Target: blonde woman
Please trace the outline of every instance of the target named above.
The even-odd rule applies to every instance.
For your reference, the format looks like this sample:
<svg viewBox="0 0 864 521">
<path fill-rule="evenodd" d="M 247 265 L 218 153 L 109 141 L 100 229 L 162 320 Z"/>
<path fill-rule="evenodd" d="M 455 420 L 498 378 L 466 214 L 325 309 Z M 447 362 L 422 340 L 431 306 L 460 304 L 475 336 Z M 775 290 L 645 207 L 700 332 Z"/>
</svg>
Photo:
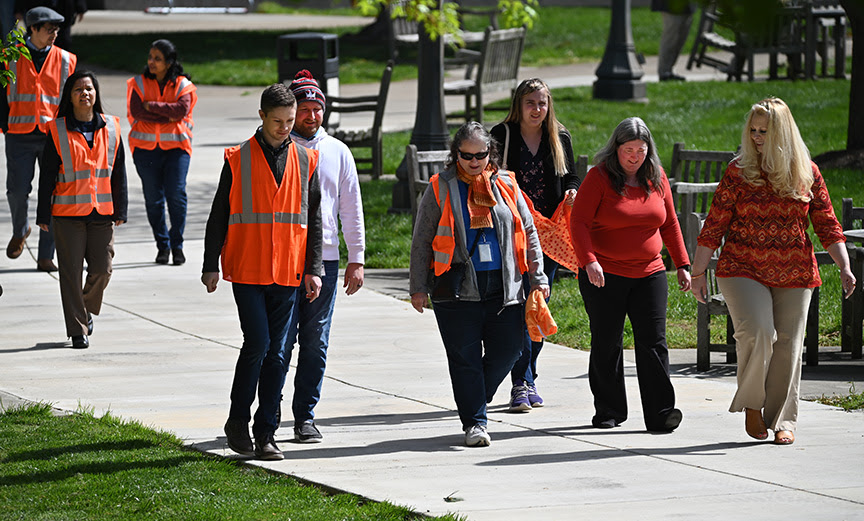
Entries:
<svg viewBox="0 0 864 521">
<path fill-rule="evenodd" d="M 768 439 L 768 428 L 774 431 L 774 444 L 792 445 L 797 421 L 804 329 L 812 291 L 821 281 L 812 246 L 806 231 L 810 224 L 840 270 L 844 296 L 849 297 L 856 283 L 851 271 L 841 228 L 834 214 L 826 186 L 817 166 L 811 160 L 788 106 L 778 98 L 767 98 L 752 106 L 742 133 L 741 152 L 730 164 L 716 191 L 710 211 L 699 237 L 692 267 L 692 292 L 701 303 L 706 299 L 705 270 L 714 251 L 727 236 L 716 269 L 719 287 L 727 302 L 734 327 L 738 362 L 737 378 L 738 388 L 729 410 L 735 412 L 745 411 L 745 430 L 751 437 L 761 440 Z"/>
<path fill-rule="evenodd" d="M 498 153 L 502 160 L 502 169 L 514 171 L 519 186 L 532 203 L 536 211 L 549 219 L 564 200 L 571 205 L 581 181 L 575 173 L 574 156 L 569 131 L 556 119 L 551 91 L 540 78 L 532 78 L 522 81 L 515 91 L 509 112 L 504 121 L 491 129 Z M 537 359 L 544 342 L 532 342 L 525 328 L 522 354 L 511 372 L 512 385 L 509 409 L 513 412 L 527 411 L 543 405 L 543 400 L 537 392 L 535 380 L 537 376 Z M 544 254 L 544 269 L 551 286 L 559 264 Z"/>
</svg>

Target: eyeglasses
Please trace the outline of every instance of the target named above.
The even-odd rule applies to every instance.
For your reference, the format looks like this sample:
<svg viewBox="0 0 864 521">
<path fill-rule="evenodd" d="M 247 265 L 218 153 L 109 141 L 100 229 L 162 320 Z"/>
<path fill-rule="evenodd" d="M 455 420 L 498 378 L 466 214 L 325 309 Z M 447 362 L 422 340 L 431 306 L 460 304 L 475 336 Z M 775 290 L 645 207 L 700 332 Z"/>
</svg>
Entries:
<svg viewBox="0 0 864 521">
<path fill-rule="evenodd" d="M 458 153 L 463 160 L 470 161 L 474 159 L 481 160 L 485 159 L 489 155 L 489 151 L 488 149 L 484 151 L 476 153 L 467 153 L 460 150 Z"/>
<path fill-rule="evenodd" d="M 60 26 L 52 24 L 47 24 L 43 26 L 46 31 L 50 33 L 59 33 L 60 30 Z"/>
</svg>

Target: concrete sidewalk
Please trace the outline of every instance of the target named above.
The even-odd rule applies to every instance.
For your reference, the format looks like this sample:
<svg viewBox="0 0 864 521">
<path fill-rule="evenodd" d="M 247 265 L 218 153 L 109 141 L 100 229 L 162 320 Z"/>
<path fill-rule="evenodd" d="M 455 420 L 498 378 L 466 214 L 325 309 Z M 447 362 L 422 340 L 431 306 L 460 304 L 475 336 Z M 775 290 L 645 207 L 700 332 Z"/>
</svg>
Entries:
<svg viewBox="0 0 864 521">
<path fill-rule="evenodd" d="M 430 514 L 453 512 L 472 520 L 533 519 L 675 519 L 726 520 L 769 516 L 780 519 L 864 519 L 864 415 L 802 401 L 797 442 L 789 448 L 753 441 L 744 434 L 743 415 L 725 412 L 735 389 L 726 366 L 717 370 L 726 377 L 707 378 L 682 368 L 672 377 L 685 420 L 673 435 L 651 435 L 643 431 L 634 366 L 626 364 L 631 413 L 626 425 L 606 432 L 591 428 L 592 401 L 587 379 L 588 353 L 548 344 L 541 358 L 540 390 L 549 405 L 526 414 L 507 414 L 508 385 L 503 385 L 490 409 L 491 447 L 466 449 L 453 402 L 444 353 L 432 312 L 417 314 L 407 303 L 371 289 L 372 283 L 354 296 L 337 298 L 327 375 L 316 419 L 325 437 L 322 445 L 294 445 L 289 417 L 275 436 L 286 457 L 285 461 L 250 463 L 377 500 L 387 500 Z M 61 409 L 93 408 L 176 433 L 197 449 L 233 458 L 221 430 L 228 412 L 229 391 L 241 336 L 229 285 L 223 281 L 216 293 L 208 295 L 199 281 L 205 222 L 222 163 L 222 149 L 249 137 L 256 127 L 259 89 L 199 86 L 194 153 L 188 180 L 189 210 L 185 249 L 190 262 L 180 267 L 154 265 L 155 249 L 145 215 L 140 184 L 129 159 L 130 221 L 116 231 L 115 271 L 88 350 L 72 350 L 65 336 L 57 277 L 35 271 L 35 233 L 22 257 L 14 261 L 0 255 L 0 397 L 5 405 L 17 400 L 46 401 Z M 125 75 L 100 74 L 107 112 L 125 115 Z M 583 69 L 529 71 L 564 83 L 586 76 Z M 414 90 L 391 89 L 392 105 L 412 106 Z M 396 275 L 384 281 L 397 293 L 405 282 Z M 0 230 L 10 230 L 8 211 L 0 211 Z"/>
</svg>

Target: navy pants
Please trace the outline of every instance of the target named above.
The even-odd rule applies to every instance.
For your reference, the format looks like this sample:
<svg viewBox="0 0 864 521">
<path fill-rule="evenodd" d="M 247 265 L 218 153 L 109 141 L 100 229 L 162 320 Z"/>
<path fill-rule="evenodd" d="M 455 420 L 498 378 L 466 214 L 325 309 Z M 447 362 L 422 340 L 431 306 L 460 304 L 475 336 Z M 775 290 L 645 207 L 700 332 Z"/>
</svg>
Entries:
<svg viewBox="0 0 864 521">
<path fill-rule="evenodd" d="M 279 425 L 278 414 L 288 363 L 285 353 L 285 346 L 292 310 L 298 297 L 298 288 L 278 285 L 257 285 L 233 283 L 232 288 L 243 334 L 243 342 L 237 362 L 231 392 L 231 403 L 229 418 L 248 422 L 251 418 L 251 408 L 257 392 L 258 408 L 254 416 L 252 431 L 256 438 L 275 432 Z"/>
</svg>

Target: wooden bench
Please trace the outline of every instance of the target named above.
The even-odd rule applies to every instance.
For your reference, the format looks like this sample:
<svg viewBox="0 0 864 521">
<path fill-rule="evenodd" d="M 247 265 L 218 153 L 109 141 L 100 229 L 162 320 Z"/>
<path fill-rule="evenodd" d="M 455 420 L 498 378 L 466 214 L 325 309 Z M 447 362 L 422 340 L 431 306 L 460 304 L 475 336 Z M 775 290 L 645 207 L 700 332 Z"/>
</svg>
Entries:
<svg viewBox="0 0 864 521">
<path fill-rule="evenodd" d="M 740 81 L 745 69 L 749 81 L 753 81 L 755 77 L 754 63 L 756 54 L 769 54 L 769 79 L 776 79 L 778 75 L 778 55 L 785 54 L 788 58 L 788 77 L 797 79 L 803 72 L 802 58 L 806 55 L 806 36 L 807 8 L 797 5 L 790 5 L 780 8 L 772 19 L 764 21 L 765 31 L 759 34 L 750 34 L 739 31 L 736 27 L 726 26 L 721 21 L 722 17 L 713 3 L 702 10 L 696 37 L 687 64 L 688 71 L 694 66 L 709 65 L 727 74 L 727 79 Z M 709 51 L 725 51 L 732 55 L 726 62 Z"/>
<path fill-rule="evenodd" d="M 684 148 L 684 143 L 674 143 L 669 176 L 669 180 L 672 187 L 674 205 L 678 214 L 679 222 L 687 251 L 692 257 L 695 247 L 695 236 L 691 236 L 688 232 L 688 227 L 691 223 L 685 218 L 694 212 L 704 220 L 710 206 L 710 200 L 728 164 L 736 153 L 729 151 L 716 151 L 688 150 Z"/>
<path fill-rule="evenodd" d="M 524 27 L 514 29 L 496 30 L 491 27 L 487 27 L 480 52 L 462 49 L 450 63 L 460 63 L 465 65 L 464 79 L 445 82 L 443 88 L 445 95 L 459 95 L 465 97 L 465 121 L 473 120 L 483 123 L 483 100 L 486 95 L 506 91 L 512 93 L 517 85 L 518 72 L 524 45 L 526 31 Z"/>
<path fill-rule="evenodd" d="M 377 95 L 349 97 L 339 96 L 328 96 L 325 111 L 323 124 L 329 134 L 342 141 L 350 148 L 371 148 L 371 157 L 355 157 L 358 174 L 370 174 L 375 179 L 379 178 L 382 172 L 383 140 L 382 123 L 393 70 L 393 62 L 389 61 L 385 68 Z M 372 122 L 369 128 L 357 130 L 343 130 L 338 128 L 338 124 L 329 124 L 333 113 L 357 113 L 360 112 L 372 112 Z"/>
<path fill-rule="evenodd" d="M 400 47 L 411 47 L 416 48 L 419 44 L 419 37 L 418 22 L 410 20 L 404 16 L 392 16 L 393 6 L 404 8 L 407 0 L 400 0 L 385 7 L 389 21 L 388 32 L 388 45 L 389 55 L 394 62 L 398 61 Z M 498 9 L 473 9 L 458 7 L 459 23 L 461 30 L 459 37 L 465 45 L 478 44 L 482 42 L 484 37 L 484 31 L 464 31 L 464 15 L 471 15 L 488 16 L 489 25 L 496 29 L 498 28 Z M 445 44 L 453 44 L 457 42 L 456 36 L 452 34 L 444 34 L 443 39 Z"/>
<path fill-rule="evenodd" d="M 420 200 L 429 184 L 429 177 L 444 170 L 444 165 L 450 154 L 450 150 L 418 151 L 416 145 L 410 143 L 406 148 L 406 164 L 408 175 L 410 197 L 411 201 L 412 227 L 416 216 Z"/>
<path fill-rule="evenodd" d="M 860 245 L 864 241 L 856 237 L 847 237 L 847 251 L 849 255 L 853 273 L 856 278 L 856 286 L 851 296 L 847 299 L 843 299 L 841 305 L 841 350 L 845 352 L 851 352 L 853 360 L 862 358 L 862 332 L 864 320 L 864 279 L 864 248 L 854 245 L 857 241 Z M 854 207 L 852 198 L 842 198 L 842 204 L 841 225 L 844 231 L 864 229 L 864 207 Z"/>
</svg>

